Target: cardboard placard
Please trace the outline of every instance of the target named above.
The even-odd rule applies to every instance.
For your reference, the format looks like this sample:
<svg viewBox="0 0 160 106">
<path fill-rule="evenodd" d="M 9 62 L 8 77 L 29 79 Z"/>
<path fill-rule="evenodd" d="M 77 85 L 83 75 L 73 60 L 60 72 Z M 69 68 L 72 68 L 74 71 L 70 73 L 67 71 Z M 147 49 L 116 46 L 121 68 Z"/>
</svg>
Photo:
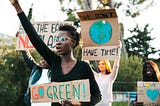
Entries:
<svg viewBox="0 0 160 106">
<path fill-rule="evenodd" d="M 103 60 L 104 58 L 108 60 L 113 60 L 118 58 L 116 57 L 120 57 L 120 48 L 119 48 L 116 46 L 102 46 L 100 47 L 86 47 L 82 49 L 82 53 L 83 57 L 84 60 L 88 60 L 88 58 L 94 60 Z"/>
<path fill-rule="evenodd" d="M 52 102 L 58 102 L 63 99 L 68 99 L 66 100 L 74 101 L 89 102 L 90 100 L 90 87 L 89 80 L 87 79 L 83 80 L 77 80 L 65 82 L 55 82 L 44 84 L 36 85 L 32 85 L 30 89 L 31 93 L 31 100 L 33 103 Z"/>
<path fill-rule="evenodd" d="M 112 49 L 113 49 L 112 46 L 117 46 L 119 45 L 120 35 L 119 27 L 118 22 L 117 15 L 115 9 L 103 9 L 101 10 L 93 10 L 89 11 L 77 12 L 78 15 L 80 19 L 81 27 L 81 34 L 83 45 L 83 51 L 84 51 L 89 48 L 96 49 L 102 50 L 101 49 L 101 48 L 106 47 Z M 93 57 L 91 56 L 87 56 L 82 54 L 82 58 L 85 59 L 89 60 L 93 60 Z M 100 57 L 98 58 L 108 59 L 108 56 L 104 57 L 101 53 L 97 55 Z M 117 55 L 114 59 L 117 58 L 119 58 L 119 55 Z M 111 55 L 111 58 L 109 59 L 113 59 Z"/>
<path fill-rule="evenodd" d="M 35 29 L 41 38 L 49 48 L 53 49 L 53 48 L 55 44 L 55 37 L 57 33 L 56 33 L 58 30 L 59 26 L 66 24 L 73 25 L 73 22 L 69 21 L 63 22 L 59 22 L 60 21 L 56 22 L 33 22 L 33 25 Z M 34 49 L 34 48 L 27 35 L 24 30 L 22 26 L 20 26 L 19 30 L 19 34 L 16 40 L 16 50 L 21 50 Z"/>
<path fill-rule="evenodd" d="M 160 106 L 160 83 L 158 82 L 142 82 L 138 81 L 137 84 L 137 90 L 138 98 L 138 102 L 144 102 L 142 103 L 146 106 L 149 106 L 153 104 L 155 105 L 153 106 Z"/>
</svg>

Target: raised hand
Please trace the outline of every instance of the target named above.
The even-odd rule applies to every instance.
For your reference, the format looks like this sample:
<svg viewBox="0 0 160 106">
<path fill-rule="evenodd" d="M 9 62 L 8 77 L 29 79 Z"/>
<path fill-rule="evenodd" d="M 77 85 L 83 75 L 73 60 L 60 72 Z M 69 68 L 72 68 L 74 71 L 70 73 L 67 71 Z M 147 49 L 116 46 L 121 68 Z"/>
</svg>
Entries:
<svg viewBox="0 0 160 106">
<path fill-rule="evenodd" d="M 10 0 L 11 3 L 14 7 L 17 12 L 17 13 L 21 13 L 23 11 L 20 5 L 18 0 Z"/>
<path fill-rule="evenodd" d="M 16 3 L 18 3 L 18 0 L 10 0 L 11 4 L 14 5 Z"/>
<path fill-rule="evenodd" d="M 71 101 L 64 99 L 66 100 L 62 100 L 61 102 L 62 106 L 81 106 L 81 103 L 77 101 Z"/>
<path fill-rule="evenodd" d="M 19 32 L 18 30 L 15 36 L 18 37 L 19 37 Z"/>
</svg>

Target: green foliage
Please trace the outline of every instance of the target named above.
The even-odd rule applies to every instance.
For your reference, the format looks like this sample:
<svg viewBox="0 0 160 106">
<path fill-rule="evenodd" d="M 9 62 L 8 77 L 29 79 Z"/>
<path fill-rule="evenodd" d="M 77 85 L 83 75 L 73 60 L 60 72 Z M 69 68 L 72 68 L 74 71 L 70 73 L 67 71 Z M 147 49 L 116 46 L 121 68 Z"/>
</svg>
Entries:
<svg viewBox="0 0 160 106">
<path fill-rule="evenodd" d="M 145 0 L 129 0 L 130 3 L 134 5 L 136 5 L 141 4 L 145 2 Z"/>
<path fill-rule="evenodd" d="M 7 45 L 3 44 L 5 45 L 1 45 L 0 51 L 1 49 L 0 58 L 0 102 L 0 106 L 25 106 L 23 99 L 24 99 L 24 95 L 26 91 L 28 82 L 29 76 L 31 72 L 31 71 L 26 64 L 23 59 L 21 55 L 20 51 L 16 51 L 15 49 L 15 45 L 7 46 Z M 40 56 L 37 52 L 38 51 L 32 50 L 31 53 L 35 60 L 39 60 Z M 7 47 L 6 49 L 6 45 Z"/>
<path fill-rule="evenodd" d="M 151 45 L 149 43 L 154 39 L 150 37 L 151 30 L 148 30 L 149 25 L 147 24 L 141 32 L 140 27 L 139 29 L 138 25 L 132 30 L 130 30 L 131 34 L 133 34 L 132 36 L 124 40 L 126 46 L 126 50 L 128 54 L 128 56 L 130 56 L 135 55 L 140 57 L 143 58 L 144 62 L 146 60 L 148 60 L 148 56 L 151 54 L 153 54 L 157 52 L 158 51 L 154 49 L 156 48 L 151 47 Z"/>
<path fill-rule="evenodd" d="M 128 106 L 128 102 L 114 102 L 113 101 L 112 106 Z"/>
<path fill-rule="evenodd" d="M 2 38 L 0 40 L 4 41 L 4 43 L 0 45 L 0 106 L 25 106 L 24 99 L 24 95 L 26 91 L 28 82 L 29 76 L 31 72 L 26 64 L 22 58 L 20 51 L 16 51 L 15 48 L 15 43 L 12 45 L 7 45 L 8 41 L 7 43 L 6 40 Z M 28 15 L 29 21 L 32 17 L 32 6 L 29 10 L 29 13 Z M 34 58 L 39 58 L 39 55 L 35 55 L 38 54 L 34 51 L 32 51 Z M 12 42 L 16 42 L 14 38 L 12 39 L 10 39 L 10 43 Z"/>
<path fill-rule="evenodd" d="M 79 22 L 80 22 L 78 18 L 76 18 L 76 11 L 77 11 L 81 9 L 82 9 L 82 1 L 80 0 L 72 1 L 74 0 L 65 1 L 67 0 L 59 0 L 59 1 L 61 5 L 61 11 L 62 11 L 67 14 L 68 18 L 64 21 L 73 21 L 75 26 L 78 27 L 79 27 Z M 69 4 L 72 4 L 70 3 L 74 3 L 74 7 L 72 8 L 70 8 Z M 67 6 L 63 4 L 68 4 L 68 6 Z"/>
<path fill-rule="evenodd" d="M 8 47 L 7 49 L 5 48 L 1 51 L 3 51 L 0 56 L 0 102 L 1 100 L 0 105 L 3 106 L 25 106 L 24 102 L 23 101 L 23 96 L 26 90 L 27 86 L 28 77 L 30 72 L 27 67 L 23 60 L 22 59 L 20 52 L 19 52 L 15 50 L 11 48 L 13 47 Z M 15 46 L 14 47 L 15 49 Z"/>
<path fill-rule="evenodd" d="M 73 54 L 74 56 L 77 60 L 81 60 L 82 56 L 82 50 L 80 46 L 77 46 L 74 50 Z"/>
<path fill-rule="evenodd" d="M 116 91 L 136 91 L 136 82 L 141 80 L 142 78 L 142 59 L 136 56 L 132 56 L 127 59 L 123 58 L 121 58 L 120 63 L 120 65 L 118 75 L 114 84 L 114 86 L 113 90 Z"/>
<path fill-rule="evenodd" d="M 29 8 L 28 19 L 31 20 L 32 18 L 32 8 L 33 4 L 32 3 L 30 10 Z"/>
</svg>

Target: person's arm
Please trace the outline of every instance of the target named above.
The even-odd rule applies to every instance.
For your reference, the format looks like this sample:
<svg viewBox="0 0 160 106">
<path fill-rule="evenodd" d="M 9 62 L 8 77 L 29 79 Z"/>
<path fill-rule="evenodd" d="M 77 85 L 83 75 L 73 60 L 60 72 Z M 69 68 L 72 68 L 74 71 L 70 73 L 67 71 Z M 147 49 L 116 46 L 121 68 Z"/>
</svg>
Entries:
<svg viewBox="0 0 160 106">
<path fill-rule="evenodd" d="M 17 12 L 22 25 L 29 38 L 31 42 L 35 48 L 39 53 L 47 62 L 51 67 L 53 60 L 54 59 L 58 56 L 53 52 L 51 51 L 39 36 L 33 26 L 24 13 L 20 5 L 19 4 L 18 0 L 10 0 L 12 4 L 15 8 Z"/>
<path fill-rule="evenodd" d="M 92 71 L 94 75 L 94 77 L 97 77 L 98 75 L 98 73 L 93 70 Z"/>
<path fill-rule="evenodd" d="M 120 58 L 115 60 L 114 59 L 114 64 L 112 70 L 111 74 L 110 72 L 110 77 L 112 81 L 115 81 L 116 78 L 118 73 L 119 67 Z M 118 48 L 120 48 L 119 56 L 120 54 L 121 56 L 121 49 L 122 45 L 120 40 L 116 41 L 118 42 Z"/>
<path fill-rule="evenodd" d="M 24 50 L 20 51 L 23 58 L 23 59 L 26 63 L 30 69 L 31 71 L 34 65 L 38 65 L 38 63 L 36 63 L 36 62 L 32 56 L 29 50 Z M 16 36 L 17 37 L 19 37 L 19 31 L 17 31 Z"/>
<path fill-rule="evenodd" d="M 38 65 L 31 55 L 29 51 L 27 50 L 25 51 L 21 51 L 22 56 L 24 60 L 30 69 L 32 70 L 32 69 L 34 65 Z"/>
<path fill-rule="evenodd" d="M 118 59 L 113 61 L 115 62 L 114 63 L 112 71 L 110 74 L 110 77 L 113 82 L 116 78 L 118 73 L 119 67 L 119 61 L 121 60 Z"/>
<path fill-rule="evenodd" d="M 95 64 L 96 64 L 95 61 L 83 60 L 86 62 L 87 62 L 92 70 L 93 73 L 95 77 L 98 76 L 98 72 L 93 69 L 91 65 L 91 62 Z"/>
</svg>

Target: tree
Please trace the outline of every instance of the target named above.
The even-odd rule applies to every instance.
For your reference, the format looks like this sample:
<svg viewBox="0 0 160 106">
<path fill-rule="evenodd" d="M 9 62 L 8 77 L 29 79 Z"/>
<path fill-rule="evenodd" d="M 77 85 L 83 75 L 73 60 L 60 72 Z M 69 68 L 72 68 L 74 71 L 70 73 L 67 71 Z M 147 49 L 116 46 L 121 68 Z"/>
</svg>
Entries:
<svg viewBox="0 0 160 106">
<path fill-rule="evenodd" d="M 151 38 L 150 34 L 152 29 L 150 30 L 148 29 L 149 25 L 147 24 L 141 32 L 140 27 L 139 29 L 138 25 L 132 30 L 128 30 L 132 33 L 130 34 L 134 34 L 132 36 L 124 40 L 125 41 L 126 49 L 129 57 L 130 56 L 135 55 L 140 57 L 143 58 L 143 61 L 148 60 L 146 59 L 150 59 L 147 57 L 151 54 L 153 54 L 157 52 L 153 46 L 152 48 L 150 44 L 149 44 L 151 40 L 153 40 L 153 38 Z"/>
<path fill-rule="evenodd" d="M 0 50 L 0 102 L 1 100 L 0 105 L 3 106 L 25 106 L 24 99 L 24 93 L 26 92 L 30 71 L 26 64 L 23 60 L 21 55 L 20 52 L 15 50 L 15 43 L 11 45 L 9 45 L 4 41 L 7 39 L 2 39 L 4 42 L 0 44 L 1 45 L 0 48 L 1 52 Z M 31 19 L 32 13 L 32 6 L 29 11 L 29 13 L 28 18 Z M 35 51 L 31 54 L 33 54 L 36 59 L 37 57 L 37 53 Z M 15 38 L 11 39 L 9 40 L 15 42 Z M 36 53 L 36 55 L 34 54 Z"/>
<path fill-rule="evenodd" d="M 155 48 L 150 45 L 150 43 L 153 39 L 152 37 L 151 39 L 151 34 L 152 28 L 150 31 L 149 28 L 149 24 L 146 24 L 143 29 L 144 30 L 141 30 L 139 25 L 137 23 L 135 27 L 136 28 L 130 29 L 127 30 L 131 33 L 132 36 L 127 38 L 127 39 L 123 40 L 125 41 L 126 52 L 127 50 L 128 56 L 135 55 L 139 56 L 139 57 L 143 58 L 143 61 L 148 60 L 146 59 L 150 59 L 147 57 L 151 54 L 154 54 L 158 52 L 160 50 L 155 50 Z M 139 16 L 141 13 L 143 11 L 147 9 L 155 3 L 157 2 L 153 0 L 147 0 L 149 1 L 143 0 L 128 0 L 128 2 L 127 7 L 125 11 L 125 15 L 128 17 L 131 17 L 136 24 L 135 18 Z M 123 3 L 121 2 L 119 3 L 115 3 L 114 6 L 115 8 L 119 8 L 121 7 Z"/>
<path fill-rule="evenodd" d="M 16 105 L 16 104 L 20 106 L 24 106 L 25 105 L 23 101 L 23 96 L 25 91 L 26 91 L 27 86 L 28 76 L 27 78 L 29 72 L 19 53 L 20 52 L 15 51 L 15 45 L 8 46 L 6 49 L 5 47 L 6 45 L 4 44 L 3 46 L 4 48 L 1 48 L 2 52 L 0 56 L 0 87 L 0 101 L 1 99 L 0 105 L 3 106 L 7 106 Z"/>
<path fill-rule="evenodd" d="M 78 23 L 80 22 L 78 18 L 76 18 L 76 14 L 75 16 L 77 10 L 84 8 L 82 6 L 82 1 L 80 0 L 73 1 L 71 0 L 68 1 L 64 0 L 59 0 L 59 1 L 61 5 L 61 11 L 65 12 L 66 13 L 68 17 L 65 21 L 73 21 L 75 26 L 78 28 L 80 24 Z M 71 7 L 73 8 L 70 8 L 70 6 L 71 4 L 72 6 Z M 65 5 L 68 4 L 68 6 Z M 87 1 L 89 0 L 85 0 Z"/>
<path fill-rule="evenodd" d="M 121 57 L 120 64 L 118 75 L 114 84 L 113 91 L 134 91 L 138 90 L 136 88 L 136 83 L 137 81 L 141 81 L 142 79 L 142 58 L 140 58 L 137 56 L 130 56 L 130 57 L 126 59 L 122 58 Z"/>
<path fill-rule="evenodd" d="M 126 5 L 125 9 L 124 12 L 125 10 L 125 14 L 128 18 L 129 17 L 135 18 L 141 14 L 141 12 L 147 9 L 154 4 L 155 1 L 153 0 L 129 0 L 127 1 L 129 2 L 125 1 L 124 2 L 127 2 L 127 4 L 124 4 L 125 6 Z M 113 4 L 115 6 L 112 6 L 118 9 L 122 7 L 123 7 L 123 2 L 123 0 L 120 0 L 122 1 L 116 2 Z"/>
</svg>

